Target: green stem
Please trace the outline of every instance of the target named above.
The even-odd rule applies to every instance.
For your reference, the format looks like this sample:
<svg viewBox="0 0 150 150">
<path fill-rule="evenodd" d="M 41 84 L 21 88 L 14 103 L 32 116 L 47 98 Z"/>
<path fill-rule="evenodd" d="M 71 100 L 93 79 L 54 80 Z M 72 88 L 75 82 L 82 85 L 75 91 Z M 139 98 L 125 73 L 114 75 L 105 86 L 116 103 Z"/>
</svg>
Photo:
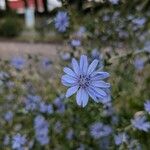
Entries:
<svg viewBox="0 0 150 150">
<path fill-rule="evenodd" d="M 109 61 L 111 64 L 114 60 L 123 58 L 129 56 L 133 56 L 143 53 L 148 53 L 146 51 L 142 50 L 143 51 L 139 51 L 131 52 L 117 56 L 114 56 L 109 59 Z"/>
</svg>

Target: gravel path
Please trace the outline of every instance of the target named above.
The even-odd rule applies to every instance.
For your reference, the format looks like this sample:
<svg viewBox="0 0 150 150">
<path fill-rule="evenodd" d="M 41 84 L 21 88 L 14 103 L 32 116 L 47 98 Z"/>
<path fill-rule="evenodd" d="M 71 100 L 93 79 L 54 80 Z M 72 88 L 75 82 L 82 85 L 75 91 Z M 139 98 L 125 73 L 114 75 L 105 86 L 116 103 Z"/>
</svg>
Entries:
<svg viewBox="0 0 150 150">
<path fill-rule="evenodd" d="M 27 43 L 11 42 L 4 42 L 0 41 L 0 58 L 3 59 L 8 59 L 12 57 L 17 55 L 18 56 L 24 56 L 28 54 L 35 55 L 35 54 L 39 56 L 39 55 L 42 56 L 46 56 L 52 59 L 53 60 L 57 58 L 59 49 L 63 46 L 54 44 L 37 43 Z"/>
</svg>

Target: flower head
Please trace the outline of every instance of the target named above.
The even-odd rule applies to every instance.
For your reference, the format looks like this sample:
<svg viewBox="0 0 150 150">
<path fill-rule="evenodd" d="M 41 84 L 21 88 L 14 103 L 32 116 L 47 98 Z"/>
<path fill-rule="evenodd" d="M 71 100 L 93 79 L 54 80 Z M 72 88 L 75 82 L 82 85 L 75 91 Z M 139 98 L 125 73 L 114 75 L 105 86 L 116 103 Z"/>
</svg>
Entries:
<svg viewBox="0 0 150 150">
<path fill-rule="evenodd" d="M 4 118 L 7 122 L 11 122 L 13 119 L 14 114 L 13 113 L 12 111 L 9 111 L 5 113 Z"/>
<path fill-rule="evenodd" d="M 72 62 L 72 66 L 73 70 L 67 67 L 64 68 L 64 72 L 67 74 L 62 76 L 62 84 L 66 86 L 70 87 L 67 91 L 66 96 L 67 98 L 76 93 L 77 91 L 76 100 L 78 105 L 84 107 L 87 105 L 90 96 L 94 101 L 99 102 L 103 102 L 107 101 L 109 93 L 108 95 L 110 84 L 103 81 L 101 81 L 109 76 L 110 75 L 106 72 L 104 72 L 96 71 L 97 66 L 99 61 L 95 59 L 89 66 L 88 63 L 87 56 L 83 55 L 82 55 L 80 59 L 80 63 L 78 65 L 78 62 L 73 57 Z"/>
<path fill-rule="evenodd" d="M 64 101 L 64 95 L 61 95 L 55 99 L 54 102 L 54 106 L 55 106 L 57 110 L 56 109 L 57 112 L 62 114 L 63 113 L 65 112 L 66 108 Z"/>
<path fill-rule="evenodd" d="M 145 111 L 148 111 L 146 112 L 150 113 L 150 100 L 148 100 L 144 103 L 144 107 Z"/>
<path fill-rule="evenodd" d="M 56 133 L 60 133 L 62 130 L 62 125 L 60 121 L 58 121 L 55 123 L 54 130 Z"/>
<path fill-rule="evenodd" d="M 146 21 L 146 18 L 136 18 L 132 20 L 132 21 L 135 25 L 140 26 L 140 27 L 144 25 Z"/>
<path fill-rule="evenodd" d="M 128 135 L 124 132 L 122 132 L 120 133 L 114 136 L 116 137 L 114 137 L 115 143 L 117 145 L 121 145 L 122 143 L 127 142 L 128 139 Z"/>
<path fill-rule="evenodd" d="M 76 35 L 79 37 L 85 36 L 84 35 L 86 31 L 86 28 L 83 26 L 81 26 L 77 32 Z"/>
<path fill-rule="evenodd" d="M 69 129 L 66 135 L 66 137 L 68 140 L 72 140 L 74 135 L 74 133 L 73 129 Z"/>
<path fill-rule="evenodd" d="M 54 20 L 55 22 L 55 28 L 60 32 L 65 32 L 67 28 L 69 25 L 69 18 L 67 12 L 66 12 L 60 11 L 62 12 L 58 12 Z"/>
<path fill-rule="evenodd" d="M 109 0 L 111 3 L 115 5 L 118 4 L 119 0 Z"/>
<path fill-rule="evenodd" d="M 25 109 L 28 111 L 33 111 L 37 109 L 38 109 L 41 99 L 41 97 L 36 95 L 28 95 L 25 101 Z"/>
<path fill-rule="evenodd" d="M 144 68 L 144 60 L 141 58 L 136 58 L 134 62 L 134 65 L 136 69 L 140 71 L 141 70 Z"/>
<path fill-rule="evenodd" d="M 18 150 L 22 149 L 26 142 L 27 141 L 25 136 L 23 136 L 18 133 L 19 134 L 14 135 L 12 139 L 12 148 Z"/>
<path fill-rule="evenodd" d="M 81 41 L 77 39 L 73 39 L 72 41 L 71 39 L 71 46 L 74 47 L 79 47 L 81 45 Z"/>
<path fill-rule="evenodd" d="M 42 67 L 45 69 L 49 69 L 52 64 L 52 61 L 51 60 L 47 58 L 43 58 L 42 63 Z"/>
<path fill-rule="evenodd" d="M 146 121 L 146 117 L 144 116 L 139 116 L 135 117 L 135 118 L 131 120 L 132 126 L 137 129 L 140 130 L 147 132 L 149 131 L 150 127 L 150 122 L 148 122 Z"/>
<path fill-rule="evenodd" d="M 95 123 L 90 126 L 90 133 L 93 138 L 98 139 L 101 137 L 103 137 L 107 136 L 112 132 L 112 128 L 109 126 L 99 122 Z"/>
<path fill-rule="evenodd" d="M 39 107 L 40 111 L 40 112 L 45 113 L 52 114 L 53 112 L 53 106 L 50 104 L 46 104 L 45 102 L 41 102 L 40 105 L 40 109 Z"/>
<path fill-rule="evenodd" d="M 24 66 L 26 61 L 25 60 L 24 58 L 20 57 L 14 57 L 11 61 L 11 65 L 17 69 L 19 70 L 23 69 Z"/>
<path fill-rule="evenodd" d="M 36 116 L 36 117 L 34 121 L 34 127 L 36 134 L 36 138 L 38 142 L 42 145 L 45 145 L 49 143 L 49 138 L 48 134 L 49 130 L 48 127 L 49 129 L 49 124 L 45 119 L 43 116 L 40 115 Z"/>
</svg>

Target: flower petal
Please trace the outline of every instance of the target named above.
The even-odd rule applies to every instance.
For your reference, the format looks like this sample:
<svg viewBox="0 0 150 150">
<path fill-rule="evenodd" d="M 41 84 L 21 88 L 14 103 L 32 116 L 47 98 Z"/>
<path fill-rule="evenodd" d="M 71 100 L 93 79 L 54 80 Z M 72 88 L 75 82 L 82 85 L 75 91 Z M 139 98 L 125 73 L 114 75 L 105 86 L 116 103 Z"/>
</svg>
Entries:
<svg viewBox="0 0 150 150">
<path fill-rule="evenodd" d="M 76 100 L 78 105 L 84 107 L 86 106 L 88 102 L 89 96 L 87 92 L 88 91 L 86 91 L 82 88 L 81 87 L 77 93 L 76 98 Z"/>
<path fill-rule="evenodd" d="M 76 79 L 68 75 L 63 75 L 62 78 L 62 84 L 64 82 L 72 84 L 74 84 L 78 81 Z"/>
<path fill-rule="evenodd" d="M 110 76 L 109 73 L 105 72 L 93 72 L 91 75 L 92 80 L 101 80 L 109 77 Z"/>
<path fill-rule="evenodd" d="M 83 55 L 80 57 L 80 72 L 83 72 L 85 75 L 87 73 L 88 65 L 88 63 L 87 56 Z"/>
<path fill-rule="evenodd" d="M 72 65 L 74 72 L 78 75 L 80 72 L 78 63 L 76 59 L 74 57 L 72 60 Z"/>
<path fill-rule="evenodd" d="M 93 89 L 96 93 L 95 92 L 96 96 L 96 97 L 100 97 L 105 98 L 107 95 L 107 93 L 103 90 L 99 88 L 95 87 Z"/>
<path fill-rule="evenodd" d="M 71 68 L 65 67 L 63 71 L 70 76 L 74 77 L 75 78 L 76 78 L 76 74 L 70 69 Z"/>
<path fill-rule="evenodd" d="M 89 96 L 96 102 L 99 102 L 98 98 L 96 96 L 94 91 L 90 88 L 89 87 L 88 92 Z"/>
<path fill-rule="evenodd" d="M 93 60 L 93 61 L 90 65 L 88 69 L 88 70 L 87 74 L 89 75 L 95 70 L 97 66 L 99 61 L 97 59 Z"/>
<path fill-rule="evenodd" d="M 63 80 L 61 80 L 61 81 L 64 86 L 68 86 L 69 87 L 73 85 L 69 83 L 68 83 Z"/>
<path fill-rule="evenodd" d="M 79 87 L 78 86 L 75 86 L 71 87 L 67 90 L 66 95 L 67 98 L 71 96 L 75 93 L 76 93 Z"/>
<path fill-rule="evenodd" d="M 96 87 L 105 88 L 109 88 L 110 86 L 110 84 L 103 81 L 94 81 L 96 80 L 92 81 L 91 85 L 92 83 L 92 86 Z"/>
</svg>

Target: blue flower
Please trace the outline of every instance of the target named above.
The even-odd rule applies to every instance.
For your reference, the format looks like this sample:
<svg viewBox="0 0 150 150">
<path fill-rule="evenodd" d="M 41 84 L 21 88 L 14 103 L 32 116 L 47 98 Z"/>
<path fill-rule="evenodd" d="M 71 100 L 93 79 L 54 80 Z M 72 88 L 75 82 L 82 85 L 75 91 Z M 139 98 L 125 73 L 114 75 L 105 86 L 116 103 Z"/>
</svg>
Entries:
<svg viewBox="0 0 150 150">
<path fill-rule="evenodd" d="M 63 101 L 64 99 L 64 95 L 61 95 L 54 100 L 54 105 L 56 106 L 58 114 L 59 113 L 64 113 L 66 109 L 66 107 Z"/>
<path fill-rule="evenodd" d="M 26 143 L 27 141 L 25 136 L 23 136 L 18 133 L 19 134 L 14 135 L 12 139 L 12 148 L 18 150 L 22 149 Z"/>
<path fill-rule="evenodd" d="M 70 87 L 67 91 L 66 96 L 67 98 L 76 93 L 77 91 L 76 100 L 78 105 L 84 107 L 87 105 L 89 99 L 89 95 L 95 102 L 102 102 L 106 101 L 107 98 L 108 100 L 108 93 L 110 85 L 110 84 L 103 81 L 101 81 L 109 76 L 110 75 L 106 72 L 95 71 L 97 67 L 99 61 L 95 59 L 90 65 L 88 65 L 87 56 L 83 55 L 82 55 L 80 59 L 80 63 L 78 65 L 78 62 L 73 57 L 72 62 L 72 66 L 73 70 L 67 67 L 64 68 L 64 72 L 67 74 L 62 76 L 62 84 L 66 86 Z"/>
<path fill-rule="evenodd" d="M 109 0 L 111 3 L 115 5 L 118 4 L 119 0 Z"/>
<path fill-rule="evenodd" d="M 144 44 L 144 46 L 143 50 L 149 53 L 150 53 L 150 41 L 146 41 Z"/>
<path fill-rule="evenodd" d="M 112 130 L 112 128 L 108 125 L 103 124 L 103 123 L 98 122 L 93 124 L 90 126 L 90 133 L 93 138 L 98 139 L 102 137 L 109 136 L 107 135 L 111 134 Z"/>
<path fill-rule="evenodd" d="M 47 107 L 47 112 L 48 114 L 52 114 L 54 111 L 53 106 L 50 104 L 48 104 Z"/>
<path fill-rule="evenodd" d="M 13 113 L 12 111 L 9 111 L 5 113 L 4 118 L 7 122 L 11 122 L 13 119 L 14 114 Z"/>
<path fill-rule="evenodd" d="M 148 111 L 146 112 L 150 113 L 150 100 L 148 100 L 144 103 L 144 107 L 145 111 Z"/>
<path fill-rule="evenodd" d="M 134 65 L 136 69 L 140 71 L 141 70 L 144 68 L 144 60 L 141 58 L 136 58 L 134 62 Z"/>
<path fill-rule="evenodd" d="M 44 69 L 46 69 L 50 68 L 51 64 L 52 66 L 52 61 L 50 59 L 46 58 L 45 57 L 42 61 L 42 65 Z"/>
<path fill-rule="evenodd" d="M 48 134 L 49 130 L 48 127 L 49 129 L 49 124 L 45 119 L 43 116 L 39 115 L 34 119 L 34 128 L 36 133 L 35 136 L 36 134 L 36 139 L 41 145 L 45 145 L 49 143 L 49 138 Z"/>
<path fill-rule="evenodd" d="M 40 105 L 40 112 L 45 113 L 47 112 L 47 105 L 43 102 L 41 102 Z"/>
<path fill-rule="evenodd" d="M 140 130 L 147 132 L 149 131 L 150 127 L 150 122 L 148 122 L 146 121 L 146 117 L 144 116 L 136 116 L 135 118 L 131 120 L 132 126 L 137 129 Z"/>
<path fill-rule="evenodd" d="M 57 121 L 55 124 L 54 130 L 56 133 L 60 133 L 62 130 L 62 125 L 60 121 Z"/>
<path fill-rule="evenodd" d="M 54 20 L 55 22 L 55 28 L 60 32 L 65 32 L 69 25 L 69 18 L 67 12 L 60 11 L 62 12 L 58 12 Z"/>
<path fill-rule="evenodd" d="M 66 137 L 68 140 L 72 140 L 74 135 L 74 133 L 73 129 L 69 129 L 67 133 Z"/>
<path fill-rule="evenodd" d="M 141 27 L 145 24 L 146 20 L 146 18 L 136 18 L 132 20 L 133 23 L 138 26 Z"/>
<path fill-rule="evenodd" d="M 28 95 L 25 101 L 25 107 L 27 111 L 33 111 L 37 109 L 38 109 L 41 99 L 41 97 L 36 95 Z"/>
<path fill-rule="evenodd" d="M 24 68 L 25 62 L 26 62 L 24 58 L 20 57 L 14 57 L 11 61 L 11 65 L 17 69 L 20 70 Z"/>
<path fill-rule="evenodd" d="M 60 58 L 65 61 L 67 61 L 71 59 L 71 54 L 68 52 L 60 52 Z"/>
<path fill-rule="evenodd" d="M 40 112 L 45 113 L 52 114 L 53 112 L 53 106 L 51 104 L 47 104 L 43 102 L 41 102 L 40 105 Z"/>
<path fill-rule="evenodd" d="M 124 143 L 125 141 L 126 143 L 128 139 L 128 135 L 126 133 L 123 132 L 119 133 L 119 134 L 114 136 L 115 143 L 116 145 L 120 145 Z"/>
<path fill-rule="evenodd" d="M 71 46 L 74 47 L 79 47 L 81 45 L 81 41 L 77 39 L 73 39 L 72 41 L 71 39 Z"/>
<path fill-rule="evenodd" d="M 85 36 L 84 35 L 86 31 L 86 28 L 83 26 L 81 26 L 77 32 L 76 35 L 79 37 Z"/>
</svg>

